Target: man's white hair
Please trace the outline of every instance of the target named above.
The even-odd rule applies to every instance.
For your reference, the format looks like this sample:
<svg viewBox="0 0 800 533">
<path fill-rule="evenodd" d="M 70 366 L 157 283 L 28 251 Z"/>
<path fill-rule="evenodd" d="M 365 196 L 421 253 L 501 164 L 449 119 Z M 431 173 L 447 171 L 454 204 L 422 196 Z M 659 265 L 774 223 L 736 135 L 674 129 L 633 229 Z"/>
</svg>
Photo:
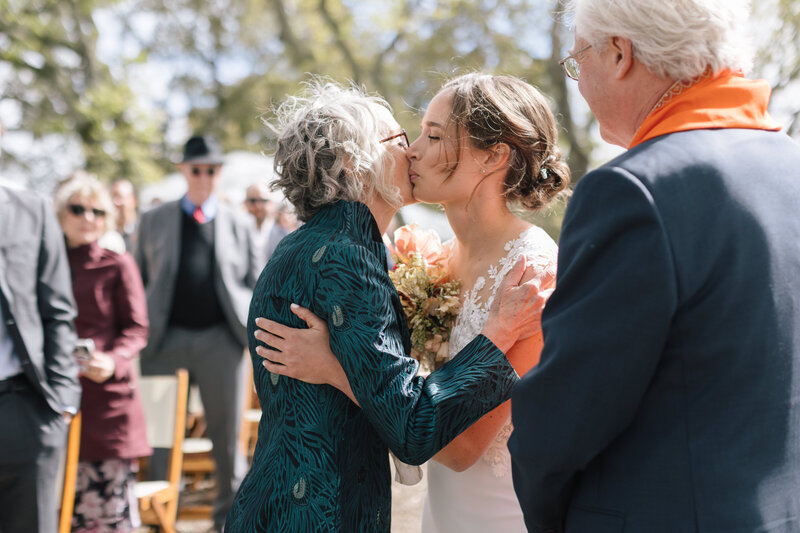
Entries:
<svg viewBox="0 0 800 533">
<path fill-rule="evenodd" d="M 629 39 L 632 43 L 634 55 L 647 69 L 655 74 L 677 80 L 689 80 L 701 75 L 709 66 L 715 74 L 726 69 L 747 71 L 751 67 L 752 53 L 746 29 L 750 4 L 749 0 L 569 0 L 567 9 L 573 12 L 576 33 L 590 44 L 603 50 L 607 38 L 617 36 Z"/>
</svg>

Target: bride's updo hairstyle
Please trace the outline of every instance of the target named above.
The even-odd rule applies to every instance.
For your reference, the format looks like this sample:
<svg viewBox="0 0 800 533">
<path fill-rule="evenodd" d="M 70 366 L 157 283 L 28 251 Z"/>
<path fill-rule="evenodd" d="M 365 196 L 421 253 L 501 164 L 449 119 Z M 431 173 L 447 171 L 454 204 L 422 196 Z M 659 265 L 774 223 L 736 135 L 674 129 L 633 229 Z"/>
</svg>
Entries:
<svg viewBox="0 0 800 533">
<path fill-rule="evenodd" d="M 454 78 L 443 86 L 442 91 L 453 90 L 452 109 L 449 121 L 456 125 L 457 158 L 461 151 L 461 139 L 466 136 L 475 148 L 486 150 L 499 143 L 506 143 L 510 148 L 509 167 L 504 186 L 504 194 L 507 200 L 529 210 L 536 210 L 546 205 L 569 185 L 570 171 L 557 145 L 558 137 L 555 119 L 545 99 L 537 89 L 518 78 L 471 73 Z M 451 168 L 451 174 L 458 165 L 458 158 Z"/>
<path fill-rule="evenodd" d="M 272 185 L 273 190 L 279 189 L 296 210 L 299 220 L 307 221 L 324 206 L 340 200 L 365 202 L 374 194 L 378 194 L 390 204 L 399 207 L 402 203 L 400 192 L 393 183 L 394 160 L 380 140 L 388 135 L 394 121 L 388 103 L 382 98 L 365 94 L 360 88 L 354 86 L 346 87 L 321 79 L 315 79 L 305 85 L 300 94 L 290 97 L 275 110 L 275 122 L 266 124 L 278 134 L 277 147 L 274 157 L 275 170 L 278 177 Z"/>
</svg>

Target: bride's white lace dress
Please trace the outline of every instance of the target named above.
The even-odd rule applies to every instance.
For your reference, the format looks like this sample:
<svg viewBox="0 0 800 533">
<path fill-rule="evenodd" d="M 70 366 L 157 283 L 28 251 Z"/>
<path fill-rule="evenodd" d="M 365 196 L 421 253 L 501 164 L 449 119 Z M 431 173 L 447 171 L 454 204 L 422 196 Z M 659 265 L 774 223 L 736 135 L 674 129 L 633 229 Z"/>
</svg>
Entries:
<svg viewBox="0 0 800 533">
<path fill-rule="evenodd" d="M 526 532 L 522 514 L 513 488 L 510 456 L 506 444 L 512 430 L 510 419 L 481 458 L 470 468 L 462 472 L 456 472 L 434 461 L 427 462 L 428 490 L 423 514 L 422 533 L 447 533 Z M 531 227 L 505 245 L 506 256 L 490 267 L 485 276 L 478 278 L 473 288 L 466 292 L 460 313 L 451 334 L 449 352 L 451 358 L 482 331 L 497 289 L 519 256 L 524 254 L 528 265 L 534 265 L 539 278 L 550 280 L 555 278 L 557 249 L 555 242 L 539 227 Z M 491 284 L 488 299 L 479 297 L 487 283 Z"/>
</svg>

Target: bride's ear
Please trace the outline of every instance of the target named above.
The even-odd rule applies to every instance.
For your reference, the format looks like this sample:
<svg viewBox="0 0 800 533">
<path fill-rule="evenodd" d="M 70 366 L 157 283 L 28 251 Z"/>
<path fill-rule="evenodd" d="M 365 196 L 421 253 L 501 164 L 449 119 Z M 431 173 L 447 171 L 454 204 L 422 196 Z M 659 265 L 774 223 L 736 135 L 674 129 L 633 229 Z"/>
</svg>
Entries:
<svg viewBox="0 0 800 533">
<path fill-rule="evenodd" d="M 510 154 L 510 148 L 508 144 L 501 142 L 489 147 L 485 152 L 484 168 L 490 173 L 505 169 L 508 165 Z"/>
</svg>

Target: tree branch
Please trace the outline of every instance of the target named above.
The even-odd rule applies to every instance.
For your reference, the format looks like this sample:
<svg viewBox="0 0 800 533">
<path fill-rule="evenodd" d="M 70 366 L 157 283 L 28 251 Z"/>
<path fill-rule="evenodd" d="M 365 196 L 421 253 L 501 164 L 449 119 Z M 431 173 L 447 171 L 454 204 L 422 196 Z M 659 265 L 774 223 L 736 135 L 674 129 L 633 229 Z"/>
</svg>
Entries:
<svg viewBox="0 0 800 533">
<path fill-rule="evenodd" d="M 340 51 L 344 57 L 345 61 L 350 67 L 352 74 L 352 78 L 356 83 L 360 83 L 362 78 L 361 69 L 347 43 L 342 36 L 342 32 L 340 26 L 328 9 L 327 0 L 319 0 L 319 10 L 322 17 L 325 21 L 334 36 L 335 45 Z"/>
<path fill-rule="evenodd" d="M 284 45 L 289 56 L 292 61 L 300 70 L 304 69 L 306 65 L 315 63 L 315 58 L 312 52 L 303 44 L 297 39 L 292 30 L 286 11 L 285 6 L 282 0 L 271 0 L 279 26 L 279 39 Z"/>
</svg>

